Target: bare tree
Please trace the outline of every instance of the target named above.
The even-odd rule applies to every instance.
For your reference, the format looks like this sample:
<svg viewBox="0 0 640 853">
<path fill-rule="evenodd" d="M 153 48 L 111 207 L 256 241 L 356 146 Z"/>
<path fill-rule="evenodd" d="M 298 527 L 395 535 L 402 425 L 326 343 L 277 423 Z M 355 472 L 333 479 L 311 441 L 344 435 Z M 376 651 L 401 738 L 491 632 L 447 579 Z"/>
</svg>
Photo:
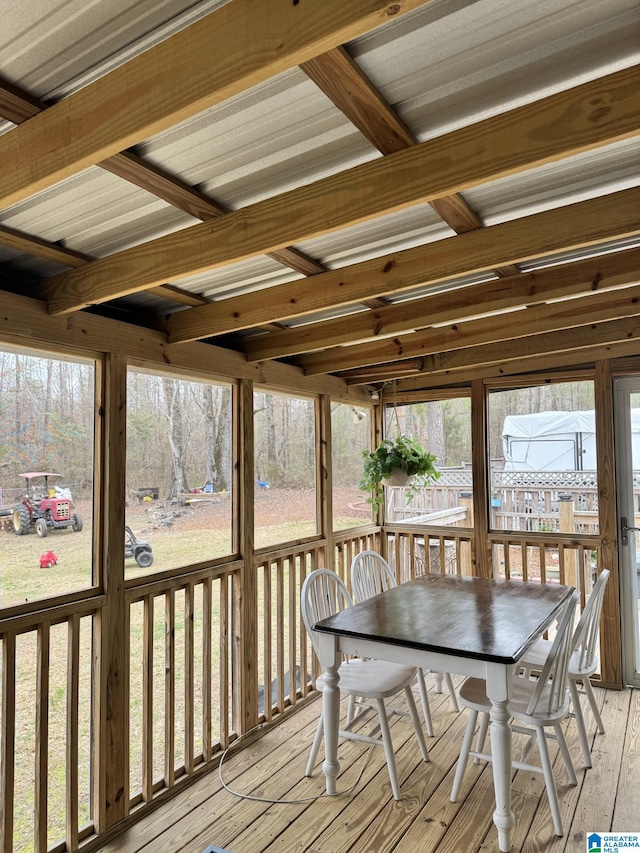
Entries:
<svg viewBox="0 0 640 853">
<path fill-rule="evenodd" d="M 229 490 L 230 484 L 230 444 L 231 440 L 230 419 L 231 394 L 229 389 L 209 384 L 203 384 L 199 386 L 193 386 L 193 398 L 202 413 L 204 420 L 205 463 L 205 484 L 211 484 L 215 491 Z"/>
<path fill-rule="evenodd" d="M 169 426 L 169 442 L 171 450 L 172 470 L 172 478 L 168 497 L 172 498 L 182 492 L 188 491 L 188 485 L 185 471 L 186 441 L 182 409 L 182 395 L 181 391 L 182 383 L 175 379 L 163 377 L 162 382 L 165 404 L 165 410 Z"/>
</svg>

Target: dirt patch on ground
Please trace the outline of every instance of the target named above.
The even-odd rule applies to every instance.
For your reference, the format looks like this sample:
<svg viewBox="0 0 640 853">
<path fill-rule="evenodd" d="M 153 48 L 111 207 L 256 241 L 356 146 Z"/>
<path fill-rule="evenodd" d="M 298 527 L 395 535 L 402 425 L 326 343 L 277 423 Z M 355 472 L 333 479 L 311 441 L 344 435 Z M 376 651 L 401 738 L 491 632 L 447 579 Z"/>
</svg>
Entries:
<svg viewBox="0 0 640 853">
<path fill-rule="evenodd" d="M 128 516 L 137 519 L 135 523 L 142 526 L 141 534 L 169 526 L 182 530 L 214 529 L 228 523 L 230 495 L 223 495 L 210 500 L 195 495 L 189 506 L 181 506 L 164 501 L 156 501 L 129 506 Z M 307 489 L 271 489 L 256 490 L 255 511 L 255 527 L 269 527 L 285 522 L 307 521 L 315 517 L 315 491 Z M 334 518 L 357 517 L 364 523 L 370 518 L 370 509 L 364 502 L 361 495 L 354 489 L 343 488 L 334 491 Z"/>
</svg>

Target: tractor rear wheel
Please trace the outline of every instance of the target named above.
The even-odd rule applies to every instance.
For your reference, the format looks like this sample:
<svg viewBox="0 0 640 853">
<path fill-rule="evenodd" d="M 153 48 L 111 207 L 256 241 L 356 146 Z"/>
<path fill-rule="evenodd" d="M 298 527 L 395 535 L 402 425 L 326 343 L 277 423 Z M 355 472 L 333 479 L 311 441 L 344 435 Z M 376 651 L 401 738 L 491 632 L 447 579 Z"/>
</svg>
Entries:
<svg viewBox="0 0 640 853">
<path fill-rule="evenodd" d="M 35 523 L 35 528 L 37 535 L 41 538 L 45 538 L 48 533 L 48 527 L 45 518 L 38 518 Z"/>
<path fill-rule="evenodd" d="M 14 508 L 12 516 L 12 520 L 14 532 L 18 535 L 24 535 L 30 532 L 31 517 L 29 511 L 23 503 Z"/>
<path fill-rule="evenodd" d="M 72 528 L 74 532 L 80 532 L 83 528 L 83 519 L 79 513 L 74 513 L 72 516 Z"/>
</svg>

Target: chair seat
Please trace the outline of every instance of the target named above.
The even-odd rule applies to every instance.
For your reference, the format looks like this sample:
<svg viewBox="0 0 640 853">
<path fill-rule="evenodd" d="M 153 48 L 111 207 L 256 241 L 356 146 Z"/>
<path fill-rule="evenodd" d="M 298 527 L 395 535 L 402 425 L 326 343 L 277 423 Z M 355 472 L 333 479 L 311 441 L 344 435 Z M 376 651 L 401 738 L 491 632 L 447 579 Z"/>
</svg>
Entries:
<svg viewBox="0 0 640 853">
<path fill-rule="evenodd" d="M 340 737 L 383 747 L 385 754 L 393 797 L 400 800 L 400 790 L 388 717 L 391 711 L 385 705 L 385 699 L 403 692 L 424 762 L 429 758 L 410 684 L 418 674 L 417 668 L 392 662 L 355 658 L 341 662 L 338 668 L 340 694 L 350 696 L 346 726 L 337 733 Z M 314 627 L 317 622 L 352 606 L 352 602 L 345 584 L 333 570 L 321 568 L 311 572 L 303 581 L 300 598 L 301 616 L 317 657 L 321 659 L 319 636 Z M 338 698 L 337 691 L 327 690 L 323 697 L 323 708 L 307 763 L 306 776 L 311 776 L 324 735 L 325 721 L 325 703 L 334 713 Z M 372 710 L 377 710 L 378 722 L 368 734 L 352 731 L 351 727 Z M 371 700 L 362 711 L 354 714 L 355 706 L 361 707 L 360 698 Z M 316 680 L 316 688 L 324 692 L 324 676 Z"/>
<path fill-rule="evenodd" d="M 580 593 L 573 590 L 557 621 L 557 634 L 537 680 L 513 674 L 509 683 L 510 698 L 506 709 L 510 717 L 528 724 L 525 729 L 512 725 L 510 729 L 531 735 L 521 760 L 511 759 L 512 768 L 543 773 L 555 832 L 559 836 L 563 835 L 561 812 L 547 742 L 546 728 L 552 726 L 571 784 L 576 785 L 577 780 L 561 723 L 568 713 L 569 691 L 567 684 L 567 669 L 572 647 L 572 636 L 570 630 Z M 469 717 L 455 774 L 451 795 L 452 803 L 457 800 L 468 759 L 472 756 L 493 762 L 492 754 L 482 751 L 493 706 L 486 692 L 486 680 L 477 678 L 467 678 L 460 690 L 460 702 L 469 709 Z M 527 751 L 533 743 L 534 736 L 540 756 L 540 766 L 525 762 Z M 483 714 L 478 734 L 477 748 L 472 752 L 471 747 L 479 714 Z M 501 764 L 499 771 L 504 780 L 509 769 L 503 765 L 505 757 L 500 749 L 499 756 Z M 498 714 L 502 716 L 502 703 L 498 702 Z"/>
<path fill-rule="evenodd" d="M 525 655 L 520 662 L 521 667 L 529 669 L 541 669 L 545 662 L 552 646 L 552 642 L 544 639 L 540 639 L 533 645 Z M 584 677 L 590 677 L 597 670 L 599 660 L 595 659 L 592 665 L 587 667 L 580 665 L 580 651 L 576 650 L 572 654 L 569 661 L 568 670 L 568 677 L 580 680 Z"/>
<path fill-rule="evenodd" d="M 565 701 L 558 710 L 545 716 L 538 711 L 535 716 L 531 716 L 526 712 L 537 685 L 536 681 L 514 676 L 511 685 L 511 697 L 508 708 L 511 715 L 519 720 L 540 726 L 552 726 L 556 722 L 564 718 L 567 713 L 569 698 L 568 691 Z M 474 678 L 468 678 L 460 689 L 460 699 L 462 704 L 478 712 L 489 713 L 491 709 L 491 703 L 486 694 L 486 683 L 484 679 Z M 545 687 L 541 693 L 539 706 L 546 703 L 549 688 Z"/>
<path fill-rule="evenodd" d="M 340 688 L 341 692 L 356 694 L 365 698 L 387 698 L 395 694 L 404 687 L 409 686 L 416 676 L 417 672 L 415 667 L 379 660 L 365 660 L 356 658 L 344 662 L 339 666 Z M 322 691 L 324 684 L 323 675 L 316 680 L 316 689 Z"/>
<path fill-rule="evenodd" d="M 351 567 L 351 580 L 355 598 L 357 602 L 364 601 L 397 586 L 396 577 L 386 560 L 377 551 L 365 550 L 354 556 Z M 426 729 L 429 736 L 433 736 L 433 728 L 425 678 L 425 673 L 430 672 L 434 673 L 438 687 L 438 692 L 442 692 L 441 684 L 443 676 L 450 696 L 452 708 L 456 714 L 459 710 L 455 689 L 450 673 L 420 668 L 418 672 L 416 687 L 421 699 Z"/>
</svg>

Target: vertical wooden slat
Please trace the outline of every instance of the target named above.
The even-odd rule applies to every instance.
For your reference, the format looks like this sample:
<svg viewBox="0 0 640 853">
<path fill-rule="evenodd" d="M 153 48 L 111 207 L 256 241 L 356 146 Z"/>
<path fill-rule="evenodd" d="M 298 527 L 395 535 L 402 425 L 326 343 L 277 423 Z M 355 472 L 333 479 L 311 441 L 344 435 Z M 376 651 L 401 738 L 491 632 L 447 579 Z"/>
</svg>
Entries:
<svg viewBox="0 0 640 853">
<path fill-rule="evenodd" d="M 348 543 L 343 541 L 340 545 L 336 550 L 337 554 L 336 553 L 337 559 L 334 563 L 334 569 L 338 574 L 338 575 L 342 576 L 344 572 L 343 567 L 344 566 L 345 552 L 348 547 Z"/>
<path fill-rule="evenodd" d="M 0 742 L 0 819 L 0 839 L 3 851 L 13 851 L 14 789 L 15 759 L 15 712 L 16 690 L 16 634 L 11 632 L 2 635 L 2 696 Z"/>
<path fill-rule="evenodd" d="M 48 769 L 49 717 L 49 671 L 50 649 L 50 623 L 44 622 L 38 627 L 37 634 L 36 710 L 35 733 L 35 770 L 34 847 L 35 853 L 47 853 L 48 804 Z M 75 740 L 77 745 L 77 727 L 76 725 Z M 70 733 L 67 731 L 67 742 Z"/>
<path fill-rule="evenodd" d="M 66 777 L 66 831 L 67 847 L 70 852 L 78 849 L 79 775 L 78 763 L 79 743 L 79 691 L 80 669 L 80 619 L 79 614 L 73 614 L 68 620 L 67 657 L 67 712 Z"/>
<path fill-rule="evenodd" d="M 164 776 L 165 786 L 169 788 L 173 786 L 175 779 L 175 593 L 173 589 L 168 589 L 165 598 L 165 743 Z"/>
<path fill-rule="evenodd" d="M 299 609 L 297 621 L 299 634 L 300 662 L 300 680 L 301 696 L 304 697 L 308 694 L 307 675 L 308 669 L 307 636 L 306 631 Z M 317 563 L 318 548 L 315 548 L 310 552 L 308 560 L 301 561 L 299 584 L 301 590 L 308 573 L 307 566 L 308 564 L 309 573 L 313 571 Z"/>
<path fill-rule="evenodd" d="M 296 673 L 297 657 L 296 653 L 297 649 L 297 604 L 296 581 L 298 574 L 297 566 L 305 561 L 307 553 L 303 551 L 300 555 L 291 559 L 289 566 L 288 600 L 289 656 L 289 697 L 291 705 L 295 705 L 297 698 L 297 684 Z"/>
<path fill-rule="evenodd" d="M 267 721 L 272 720 L 272 703 L 267 699 L 270 694 L 270 686 L 272 679 L 272 602 L 271 579 L 271 563 L 269 559 L 263 566 L 263 680 L 264 690 L 263 713 Z"/>
<path fill-rule="evenodd" d="M 219 673 L 220 743 L 224 749 L 229 745 L 229 695 L 230 691 L 229 660 L 229 584 L 232 580 L 224 576 L 219 579 L 219 628 L 220 650 Z"/>
<path fill-rule="evenodd" d="M 529 550 L 527 544 L 523 542 L 522 547 L 522 578 L 523 582 L 528 582 L 528 562 Z"/>
<path fill-rule="evenodd" d="M 211 578 L 206 578 L 203 582 L 203 617 L 202 640 L 202 730 L 203 758 L 206 763 L 212 756 L 212 739 L 211 735 L 212 723 L 212 703 L 211 699 L 212 683 L 212 651 L 211 647 L 212 641 L 212 586 L 213 582 Z M 221 680 L 219 690 L 221 696 L 227 694 L 227 684 Z M 221 645 L 220 655 L 222 659 L 222 646 Z"/>
<path fill-rule="evenodd" d="M 601 562 L 599 569 L 608 568 L 611 573 L 605 592 L 601 622 L 600 644 L 601 648 L 601 673 L 603 683 L 623 687 L 620 599 L 620 582 L 618 568 L 618 551 L 617 544 L 618 526 L 617 515 L 613 409 L 613 391 L 610 360 L 596 362 L 595 387 L 595 421 L 596 435 L 599 527 L 601 538 L 600 552 Z"/>
<path fill-rule="evenodd" d="M 408 570 L 403 573 L 409 581 L 410 580 L 414 579 L 416 574 L 415 569 L 416 535 L 411 535 L 409 542 L 409 561 Z M 424 541 L 425 563 L 425 572 L 429 572 L 429 567 L 426 561 L 429 553 L 429 539 L 428 534 L 425 534 L 423 541 Z M 401 584 L 402 581 L 400 567 L 397 560 L 396 565 L 396 581 Z"/>
<path fill-rule="evenodd" d="M 277 708 L 281 712 L 284 707 L 284 626 L 285 622 L 284 593 L 284 567 L 283 558 L 279 557 L 276 562 L 277 612 L 276 624 L 277 628 Z M 267 702 L 272 703 L 271 688 L 270 683 L 265 685 L 265 707 Z"/>
<path fill-rule="evenodd" d="M 567 549 L 564 544 L 561 544 L 558 549 L 559 563 L 558 562 L 559 578 L 559 584 L 569 584 L 573 585 L 568 577 L 567 566 Z"/>
<path fill-rule="evenodd" d="M 544 544 L 539 544 L 538 548 L 539 562 L 540 566 L 541 582 L 546 582 L 546 552 Z"/>
<path fill-rule="evenodd" d="M 147 595 L 143 602 L 143 700 L 142 723 L 142 795 L 144 801 L 149 802 L 153 799 L 153 757 L 154 735 L 153 727 L 154 681 L 154 595 Z"/>
<path fill-rule="evenodd" d="M 184 600 L 184 630 L 185 634 L 184 651 L 185 656 L 184 669 L 184 753 L 185 770 L 187 774 L 192 773 L 194 768 L 194 718 L 195 714 L 194 703 L 194 583 L 189 583 L 185 589 Z"/>
<path fill-rule="evenodd" d="M 539 544 L 540 575 L 541 583 L 546 583 L 546 558 L 547 552 L 546 547 L 546 543 Z"/>
</svg>

